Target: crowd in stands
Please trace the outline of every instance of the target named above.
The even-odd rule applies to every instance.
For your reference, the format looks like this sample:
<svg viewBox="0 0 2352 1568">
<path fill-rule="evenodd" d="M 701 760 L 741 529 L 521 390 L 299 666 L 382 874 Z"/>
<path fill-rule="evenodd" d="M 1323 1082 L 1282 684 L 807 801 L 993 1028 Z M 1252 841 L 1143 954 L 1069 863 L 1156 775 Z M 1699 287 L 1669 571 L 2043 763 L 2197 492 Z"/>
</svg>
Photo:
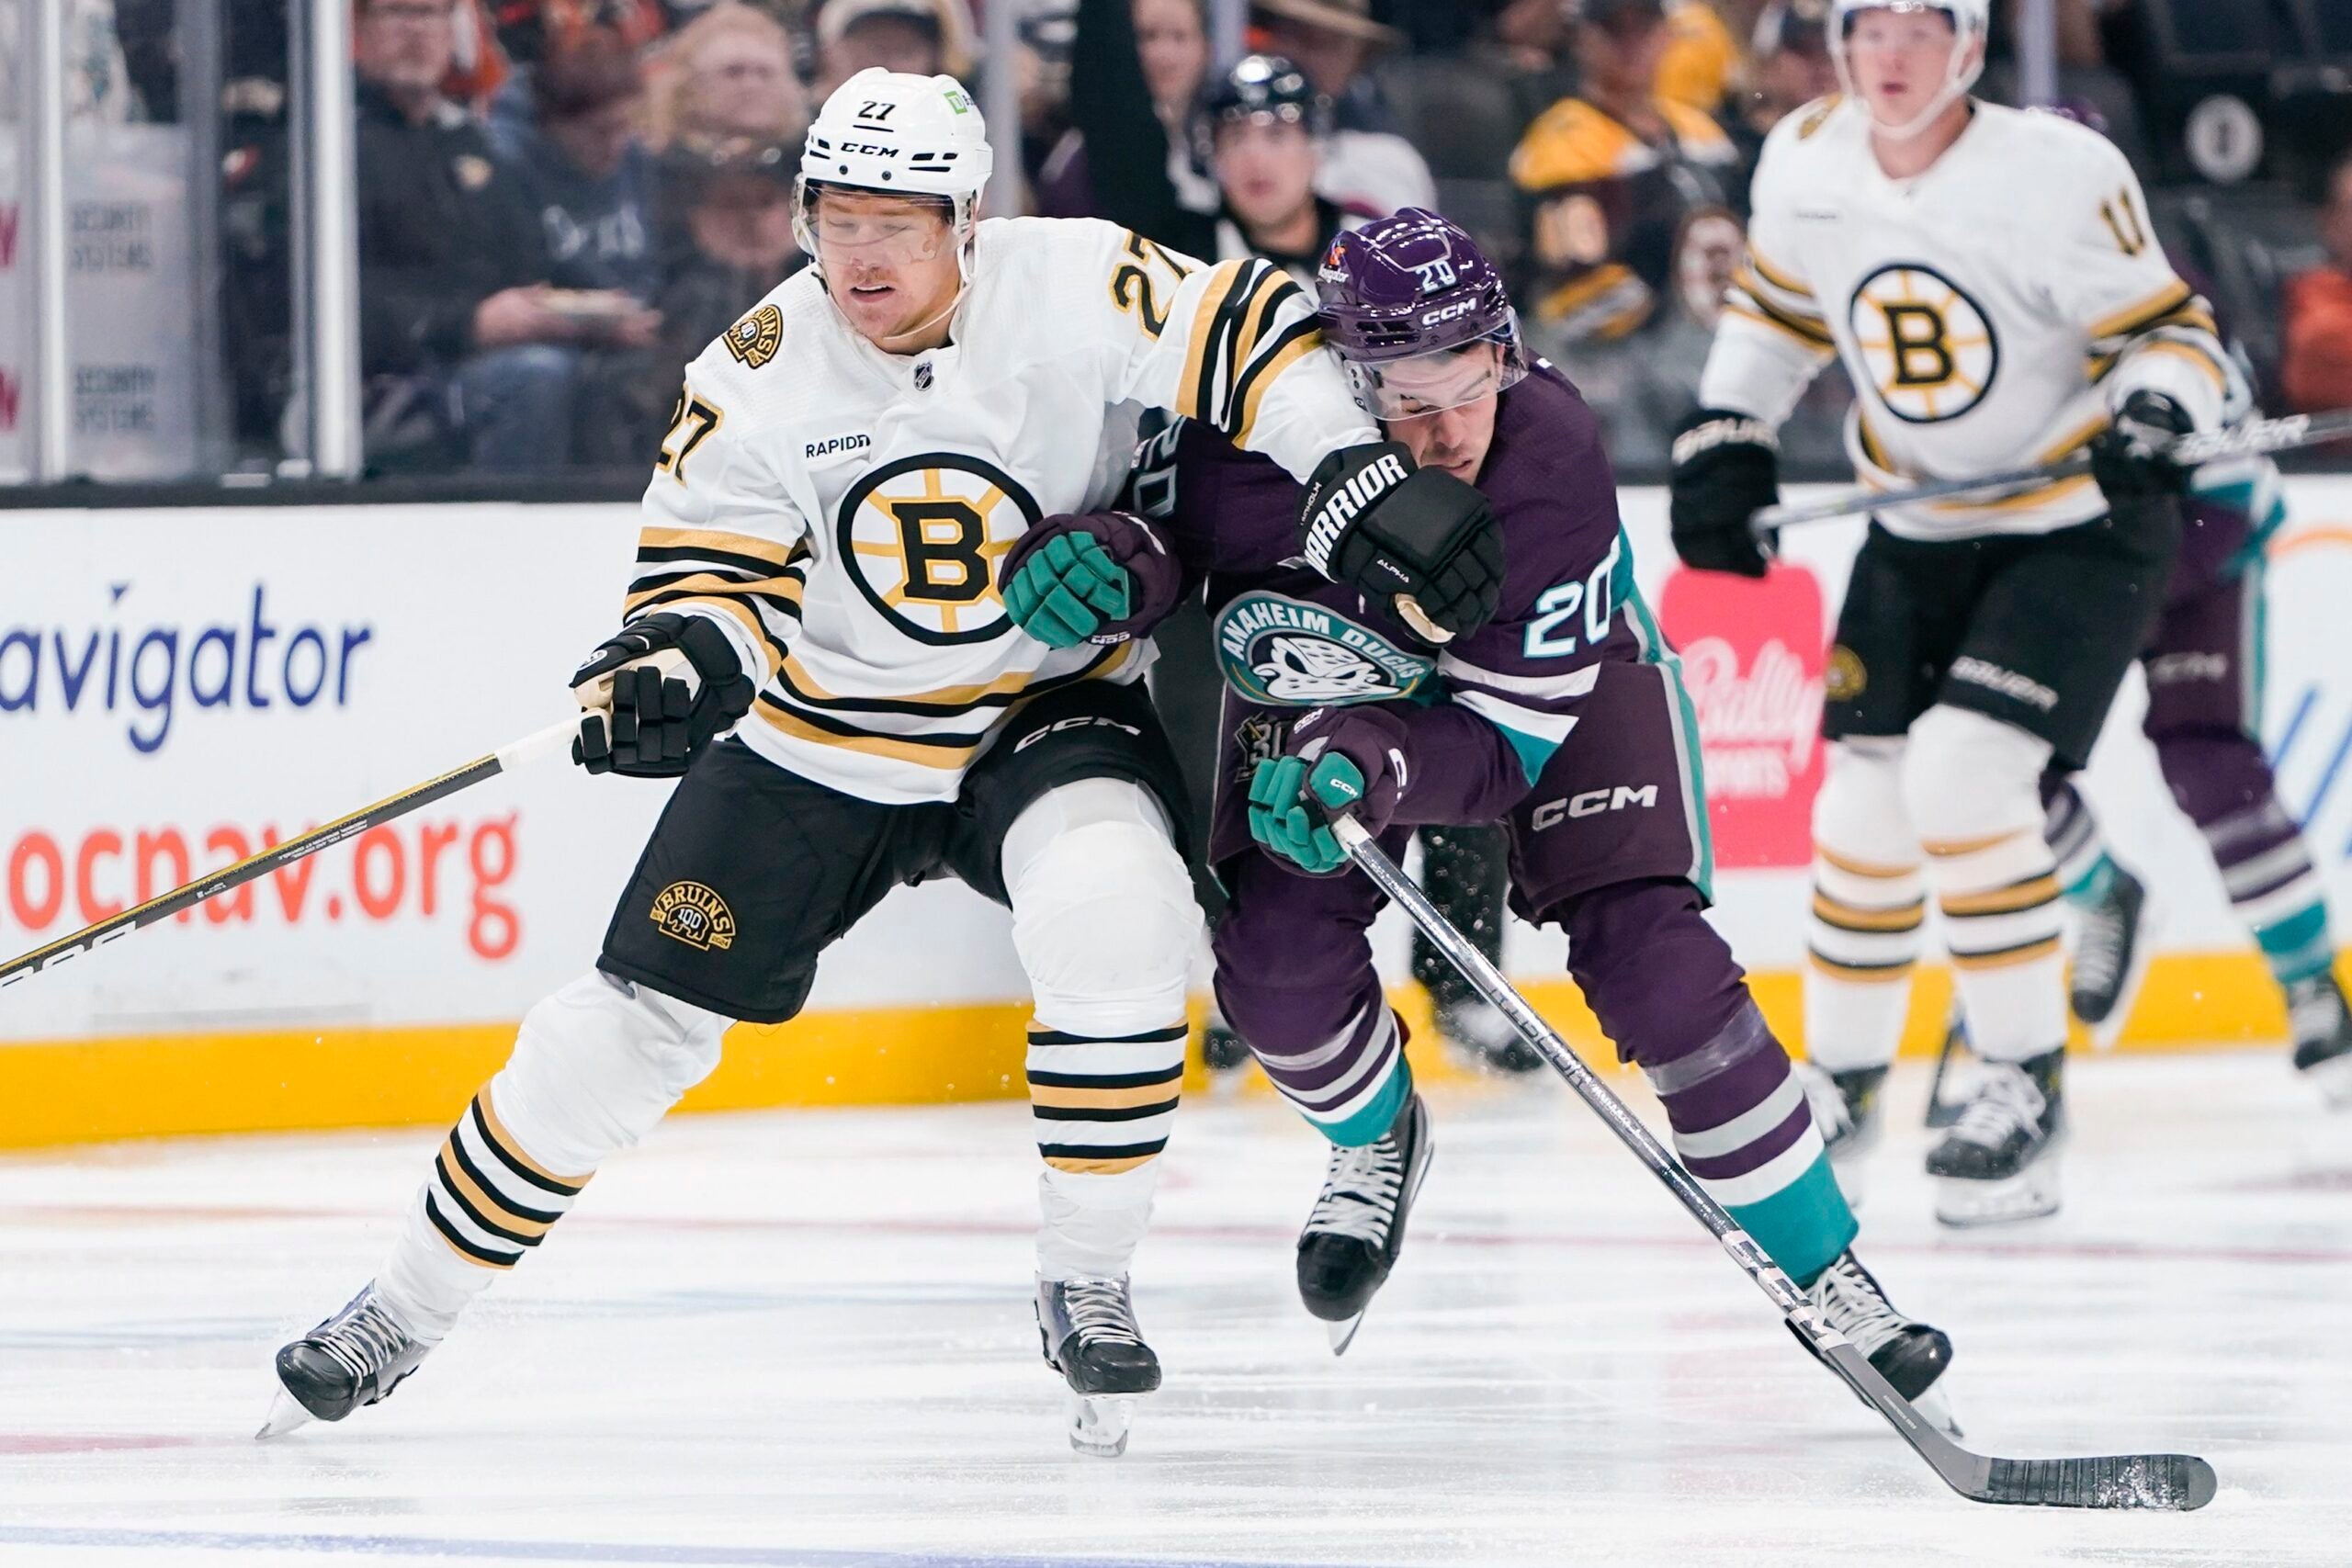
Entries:
<svg viewBox="0 0 2352 1568">
<path fill-rule="evenodd" d="M 1250 0 L 1247 60 L 1217 70 L 1201 0 L 355 0 L 365 405 L 369 465 L 379 471 L 514 473 L 640 468 L 667 416 L 684 362 L 805 260 L 794 240 L 790 198 L 803 128 L 831 87 L 866 65 L 978 79 L 981 6 L 1017 6 L 1020 125 L 993 127 L 1001 159 L 1017 145 L 1033 212 L 1104 217 L 1193 254 L 1262 254 L 1307 278 L 1334 230 L 1407 205 L 1433 206 L 1470 226 L 1510 271 L 1530 339 L 1604 408 L 1623 469 L 1655 473 L 1691 392 L 1740 250 L 1747 185 L 1768 130 L 1836 86 L 1821 0 Z M 2114 136 L 2143 167 L 2166 241 L 2184 268 L 2213 281 L 2272 408 L 2352 406 L 2352 113 L 2272 117 L 2278 130 L 2249 182 L 2207 180 L 2149 16 L 2185 0 L 2058 0 L 2062 109 Z M 229 170 L 232 363 L 248 446 L 269 446 L 293 397 L 284 295 L 286 138 L 283 108 L 232 118 Z M 1792 470 L 1836 467 L 1846 392 L 1826 375 L 1785 433 Z M 1989 96 L 2015 96 L 2014 0 L 1999 0 Z"/>
</svg>

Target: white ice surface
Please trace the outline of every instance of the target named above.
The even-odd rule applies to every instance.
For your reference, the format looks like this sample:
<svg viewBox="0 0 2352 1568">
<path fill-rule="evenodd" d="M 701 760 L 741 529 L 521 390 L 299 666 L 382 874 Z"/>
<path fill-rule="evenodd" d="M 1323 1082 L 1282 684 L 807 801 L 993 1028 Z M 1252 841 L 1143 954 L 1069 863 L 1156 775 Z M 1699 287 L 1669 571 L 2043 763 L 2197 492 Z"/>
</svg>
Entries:
<svg viewBox="0 0 2352 1568">
<path fill-rule="evenodd" d="M 894 1568 L 1028 1564 L 2347 1564 L 2352 1544 L 2352 1119 L 2325 1119 L 2272 1053 L 2079 1063 L 2066 1211 L 2003 1233 L 1940 1233 L 1918 1169 L 1922 1074 L 1899 1073 L 1862 1245 L 1897 1301 L 1953 1334 L 1955 1394 L 1973 1448 L 2019 1456 L 2187 1449 L 2216 1464 L 2222 1491 L 2200 1515 L 2099 1515 L 1966 1505 L 1794 1348 L 1764 1301 L 1556 1082 L 1482 1086 L 1436 1098 L 1438 1156 L 1401 1266 L 1344 1360 L 1294 1301 L 1289 1255 L 1322 1164 L 1317 1139 L 1267 1097 L 1197 1096 L 1178 1125 L 1157 1231 L 1138 1263 L 1138 1305 L 1168 1371 L 1123 1461 L 1082 1460 L 1064 1446 L 1059 1383 L 1040 1363 L 1027 1301 L 1034 1160 L 1023 1106 L 679 1118 L 603 1173 L 540 1255 L 498 1285 L 399 1396 L 345 1423 L 256 1445 L 272 1348 L 341 1303 L 369 1272 L 438 1135 L 429 1132 L 186 1141 L 0 1159 L 0 1563 L 159 1565 L 317 1562 L 721 1564 Z"/>
</svg>

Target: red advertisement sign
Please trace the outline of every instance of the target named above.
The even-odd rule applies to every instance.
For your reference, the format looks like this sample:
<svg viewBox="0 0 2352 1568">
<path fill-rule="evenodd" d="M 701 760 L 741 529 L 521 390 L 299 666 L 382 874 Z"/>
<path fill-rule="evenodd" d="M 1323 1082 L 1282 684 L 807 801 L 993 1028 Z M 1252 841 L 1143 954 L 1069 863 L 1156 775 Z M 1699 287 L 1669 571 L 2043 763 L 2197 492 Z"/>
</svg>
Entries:
<svg viewBox="0 0 2352 1568">
<path fill-rule="evenodd" d="M 1660 604 L 1661 628 L 1681 655 L 1685 681 L 1698 715 L 1717 862 L 1723 867 L 1798 867 L 1810 863 L 1810 813 L 1825 769 L 1820 730 L 1826 637 L 1820 584 L 1809 569 L 1780 564 L 1761 581 L 1677 568 L 1666 582 Z"/>
</svg>

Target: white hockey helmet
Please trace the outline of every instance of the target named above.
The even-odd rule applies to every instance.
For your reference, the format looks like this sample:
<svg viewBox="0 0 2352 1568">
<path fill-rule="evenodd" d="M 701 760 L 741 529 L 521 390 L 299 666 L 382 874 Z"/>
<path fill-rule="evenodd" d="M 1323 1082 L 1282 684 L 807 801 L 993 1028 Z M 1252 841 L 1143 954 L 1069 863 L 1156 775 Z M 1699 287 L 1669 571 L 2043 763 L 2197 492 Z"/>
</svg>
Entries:
<svg viewBox="0 0 2352 1568">
<path fill-rule="evenodd" d="M 1847 51 L 1847 34 L 1855 17 L 1864 12 L 1882 10 L 1902 13 L 1939 12 L 1949 17 L 1957 37 L 1946 81 L 1924 110 L 1909 121 L 1893 125 L 1872 118 L 1881 134 L 1905 141 L 1924 131 L 1949 106 L 1969 91 L 1982 73 L 1990 23 L 1990 0 L 1833 0 L 1827 41 L 1842 88 L 1850 99 L 1861 96 L 1854 87 Z"/>
<path fill-rule="evenodd" d="M 826 184 L 891 194 L 945 197 L 952 206 L 952 226 L 960 249 L 970 238 L 981 193 L 990 178 L 994 160 L 980 109 L 960 85 L 950 75 L 922 76 L 869 67 L 850 77 L 830 96 L 807 132 L 795 193 L 795 232 L 805 254 L 817 254 L 808 215 L 809 187 Z"/>
</svg>

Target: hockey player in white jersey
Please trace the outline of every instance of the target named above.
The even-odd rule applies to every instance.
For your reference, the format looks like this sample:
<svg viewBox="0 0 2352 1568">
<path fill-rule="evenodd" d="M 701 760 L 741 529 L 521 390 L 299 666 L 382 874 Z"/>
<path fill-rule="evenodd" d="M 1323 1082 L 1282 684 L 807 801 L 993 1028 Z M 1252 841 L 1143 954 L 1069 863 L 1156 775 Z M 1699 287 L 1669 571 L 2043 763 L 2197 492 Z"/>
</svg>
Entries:
<svg viewBox="0 0 2352 1568">
<path fill-rule="evenodd" d="M 796 201 L 801 241 L 818 265 L 777 288 L 692 363 L 644 500 L 645 523 L 622 627 L 573 676 L 583 716 L 574 759 L 595 772 L 680 780 L 618 904 L 594 968 L 530 1010 L 508 1063 L 476 1097 L 442 1145 L 380 1270 L 346 1307 L 277 1353 L 279 1393 L 263 1436 L 379 1401 L 413 1370 L 478 1292 L 539 1244 L 607 1157 L 635 1143 L 716 1064 L 730 1021 L 784 1021 L 802 1008 L 821 952 L 897 886 L 952 874 L 1005 906 L 1035 1003 L 1025 1065 L 1043 1170 L 1035 1308 L 1046 1359 L 1076 1394 L 1072 1442 L 1093 1452 L 1125 1446 L 1123 1398 L 1157 1388 L 1161 1372 L 1134 1314 L 1127 1279 L 1177 1103 L 1199 916 L 1176 840 L 1186 795 L 1139 679 L 1152 658 L 1148 640 L 1052 649 L 1012 623 L 994 582 L 997 560 L 1044 518 L 1104 506 L 1119 490 L 1143 407 L 1208 420 L 1304 479 L 1319 473 L 1360 503 L 1333 543 L 1333 567 L 1391 602 L 1402 590 L 1441 630 L 1468 631 L 1494 612 L 1500 544 L 1478 492 L 1439 471 L 1408 472 L 1358 409 L 1298 287 L 1260 260 L 1205 266 L 1100 221 L 976 219 L 992 160 L 978 110 L 955 81 L 865 70 L 836 91 L 808 131 Z"/>
<path fill-rule="evenodd" d="M 1898 1044 L 1928 895 L 1936 899 L 1962 998 L 1986 1069 L 1963 1113 L 1928 1156 L 1940 1219 L 1961 1225 L 2055 1209 L 2067 1009 L 2060 942 L 2062 906 L 2037 785 L 2046 767 L 2083 765 L 2126 670 L 2154 622 L 2179 544 L 2181 473 L 2163 454 L 2176 435 L 2222 427 L 2248 398 L 2203 305 L 2164 260 L 2133 172 L 2111 143 L 2069 120 L 1983 104 L 1967 93 L 1983 65 L 1988 0 L 1835 0 L 1830 34 L 1846 93 L 1791 115 L 1770 137 L 1756 179 L 1749 250 L 1675 453 L 1672 513 L 1677 547 L 1690 566 L 1761 575 L 1766 561 L 1749 519 L 1777 498 L 1774 434 L 1814 374 L 1839 356 L 1858 391 L 1848 443 L 1860 477 L 1881 490 L 2048 462 L 2088 447 L 2094 472 L 2004 501 L 1883 507 L 1857 558 L 1826 672 L 1827 773 L 1816 801 L 1805 1037 L 1823 1120 L 1849 1179 L 1874 1128 L 1876 1091 Z"/>
</svg>

